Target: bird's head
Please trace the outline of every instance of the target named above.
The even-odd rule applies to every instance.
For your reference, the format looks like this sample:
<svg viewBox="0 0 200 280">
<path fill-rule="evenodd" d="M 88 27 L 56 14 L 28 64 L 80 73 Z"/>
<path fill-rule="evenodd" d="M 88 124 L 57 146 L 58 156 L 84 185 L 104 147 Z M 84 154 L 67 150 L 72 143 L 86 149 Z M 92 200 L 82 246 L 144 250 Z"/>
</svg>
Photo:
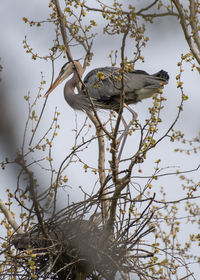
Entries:
<svg viewBox="0 0 200 280">
<path fill-rule="evenodd" d="M 68 62 L 63 65 L 58 76 L 44 96 L 45 97 L 46 97 L 61 83 L 66 79 L 73 73 L 77 70 L 78 72 L 80 65 L 81 64 L 77 61 L 73 61 L 75 62 Z"/>
</svg>

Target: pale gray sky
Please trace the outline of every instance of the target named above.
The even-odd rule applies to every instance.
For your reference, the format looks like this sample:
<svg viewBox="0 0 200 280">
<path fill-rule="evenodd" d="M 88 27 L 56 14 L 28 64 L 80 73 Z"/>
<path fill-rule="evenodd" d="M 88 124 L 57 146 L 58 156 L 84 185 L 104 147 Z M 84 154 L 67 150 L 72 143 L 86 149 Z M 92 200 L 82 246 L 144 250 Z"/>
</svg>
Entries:
<svg viewBox="0 0 200 280">
<path fill-rule="evenodd" d="M 0 134 L 0 162 L 9 153 L 14 154 L 16 147 L 21 145 L 22 135 L 27 114 L 27 110 L 23 96 L 30 92 L 32 97 L 36 95 L 40 81 L 42 71 L 47 82 L 42 95 L 47 90 L 51 80 L 51 63 L 40 60 L 33 61 L 30 55 L 25 52 L 22 42 L 26 34 L 32 48 L 42 55 L 46 55 L 48 49 L 51 45 L 54 35 L 53 29 L 48 23 L 39 28 L 31 27 L 22 21 L 23 16 L 35 20 L 42 20 L 49 15 L 48 2 L 39 0 L 31 1 L 22 0 L 16 1 L 6 0 L 1 3 L 0 15 L 1 37 L 0 51 L 1 63 L 3 67 L 1 89 L 0 94 L 4 94 L 0 99 L 3 105 L 0 114 L 2 122 L 8 137 L 3 139 Z M 167 99 L 162 115 L 163 122 L 160 127 L 160 133 L 164 133 L 175 117 L 180 98 L 180 93 L 176 86 L 176 76 L 178 72 L 177 63 L 180 59 L 181 54 L 188 52 L 188 47 L 183 36 L 182 30 L 173 17 L 157 19 L 153 25 L 148 26 L 146 34 L 150 39 L 143 53 L 146 62 L 137 64 L 136 68 L 145 70 L 148 72 L 153 73 L 163 69 L 169 72 L 170 78 L 169 85 L 165 86 L 164 94 Z M 40 130 L 49 125 L 56 105 L 61 114 L 59 123 L 61 127 L 54 149 L 54 166 L 59 166 L 65 156 L 69 153 L 73 143 L 73 129 L 75 125 L 75 113 L 66 103 L 63 96 L 63 85 L 61 85 L 50 95 Z M 190 97 L 184 106 L 184 110 L 176 127 L 183 130 L 187 138 L 194 138 L 200 130 L 199 91 L 199 73 L 191 73 L 190 66 L 184 64 L 184 85 L 185 93 Z M 179 146 L 178 142 L 170 145 L 166 140 L 155 149 L 150 152 L 147 161 L 142 165 L 143 175 L 151 175 L 154 167 L 153 162 L 159 158 L 163 158 L 162 167 L 179 166 L 181 170 L 193 169 L 199 164 L 199 155 L 190 156 L 174 154 L 173 149 Z M 101 66 L 111 65 L 108 56 L 111 50 L 119 49 L 121 41 L 119 37 L 111 38 L 100 32 L 94 43 L 93 49 L 94 55 L 91 65 L 87 70 Z M 72 200 L 77 200 L 78 186 L 92 187 L 96 179 L 91 173 L 85 174 L 81 166 L 73 165 L 68 169 L 69 184 L 75 188 L 71 191 Z M 160 179 L 153 187 L 153 191 L 161 185 L 165 186 L 169 199 L 173 199 L 176 193 L 179 198 L 180 181 L 176 178 L 167 178 Z M 13 169 L 0 174 L 2 195 L 6 188 L 15 185 L 16 170 Z M 148 116 L 148 107 L 152 104 L 152 100 L 146 100 L 134 107 L 142 124 Z M 91 165 L 96 165 L 96 157 L 97 149 L 95 143 L 81 156 Z M 126 155 L 132 150 L 136 139 L 130 137 L 125 151 Z M 55 75 L 57 75 L 65 61 L 61 58 L 55 63 Z M 134 41 L 129 41 L 126 47 L 126 53 L 129 57 L 133 51 Z M 83 113 L 78 114 L 78 121 L 82 123 L 85 117 Z M 73 53 L 75 59 L 84 55 L 78 51 Z M 100 113 L 101 119 L 106 119 L 107 113 Z M 13 150 L 6 144 L 10 142 L 15 144 Z M 129 113 L 125 112 L 125 118 L 130 119 Z M 193 177 L 198 178 L 197 172 Z M 8 175 L 14 173 L 14 177 Z M 136 169 L 134 174 L 138 175 Z M 42 178 L 41 182 L 46 183 Z M 98 32 L 101 27 L 97 27 Z"/>
</svg>

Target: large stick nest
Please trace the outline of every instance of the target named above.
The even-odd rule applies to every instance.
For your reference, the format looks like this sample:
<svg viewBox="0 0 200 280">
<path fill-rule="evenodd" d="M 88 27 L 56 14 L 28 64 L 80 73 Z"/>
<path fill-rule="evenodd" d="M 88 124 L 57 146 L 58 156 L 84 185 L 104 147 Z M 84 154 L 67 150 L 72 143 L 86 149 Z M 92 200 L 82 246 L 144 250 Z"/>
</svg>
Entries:
<svg viewBox="0 0 200 280">
<path fill-rule="evenodd" d="M 104 231 L 93 223 L 93 222 L 80 219 L 68 222 L 60 223 L 59 222 L 45 225 L 46 235 L 40 231 L 39 225 L 31 230 L 31 231 L 24 234 L 18 234 L 14 235 L 12 243 L 18 250 L 22 251 L 22 253 L 18 255 L 17 260 L 22 263 L 18 265 L 26 267 L 27 274 L 26 279 L 32 279 L 32 273 L 30 269 L 30 258 L 34 253 L 34 258 L 32 264 L 34 268 L 34 274 L 52 279 L 80 279 L 76 278 L 78 274 L 82 275 L 86 275 L 87 279 L 99 279 L 97 275 L 101 275 L 106 279 L 111 279 L 118 269 L 118 267 L 124 258 L 125 252 L 123 248 L 120 249 L 116 247 L 112 241 L 105 240 Z M 26 259 L 24 256 L 24 250 L 28 250 L 30 257 Z"/>
</svg>

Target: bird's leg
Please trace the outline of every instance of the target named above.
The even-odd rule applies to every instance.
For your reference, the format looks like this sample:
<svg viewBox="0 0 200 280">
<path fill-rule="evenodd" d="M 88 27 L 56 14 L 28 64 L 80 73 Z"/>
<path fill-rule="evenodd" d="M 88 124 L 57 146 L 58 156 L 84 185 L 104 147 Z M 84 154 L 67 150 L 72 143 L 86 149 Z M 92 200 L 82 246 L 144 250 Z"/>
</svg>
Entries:
<svg viewBox="0 0 200 280">
<path fill-rule="evenodd" d="M 122 116 L 122 121 L 125 129 L 122 135 L 119 137 L 118 141 L 120 144 L 122 137 L 123 139 L 120 150 L 118 156 L 118 160 L 120 160 L 123 149 L 127 138 L 130 127 L 132 123 L 131 121 L 127 126 L 127 124 L 124 118 Z M 131 109 L 128 105 L 124 103 L 124 107 L 128 109 L 131 113 L 133 117 L 132 121 L 136 121 L 138 116 L 136 112 Z"/>
<path fill-rule="evenodd" d="M 122 116 L 122 121 L 125 129 L 124 130 L 124 131 L 120 137 L 119 137 L 118 141 L 120 144 L 122 137 L 123 139 L 120 150 L 118 155 L 118 159 L 120 162 L 121 155 L 126 141 L 128 134 L 129 129 L 131 125 L 131 121 L 127 126 L 127 124 L 124 118 Z"/>
<path fill-rule="evenodd" d="M 124 107 L 130 111 L 133 117 L 133 121 L 136 121 L 137 120 L 138 114 L 128 106 L 128 105 L 124 103 Z"/>
</svg>

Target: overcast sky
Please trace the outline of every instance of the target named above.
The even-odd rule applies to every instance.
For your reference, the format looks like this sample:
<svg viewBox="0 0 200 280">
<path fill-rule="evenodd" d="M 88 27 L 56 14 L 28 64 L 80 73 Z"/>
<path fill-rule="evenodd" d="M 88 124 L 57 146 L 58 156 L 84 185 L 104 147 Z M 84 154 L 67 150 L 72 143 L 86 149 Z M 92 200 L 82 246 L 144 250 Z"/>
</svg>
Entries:
<svg viewBox="0 0 200 280">
<path fill-rule="evenodd" d="M 48 89 L 51 81 L 51 63 L 41 60 L 32 61 L 30 54 L 26 54 L 22 43 L 25 35 L 35 51 L 41 55 L 46 55 L 54 37 L 54 30 L 48 23 L 39 28 L 31 27 L 22 21 L 23 16 L 37 21 L 45 19 L 49 15 L 48 1 L 35 0 L 31 1 L 22 0 L 16 1 L 7 0 L 1 2 L 0 17 L 1 34 L 0 55 L 3 68 L 0 96 L 1 105 L 0 110 L 1 122 L 0 147 L 1 151 L 0 161 L 8 154 L 14 154 L 17 147 L 21 145 L 22 138 L 27 112 L 26 104 L 23 98 L 29 91 L 32 97 L 37 94 L 42 71 L 47 83 L 42 94 Z M 181 54 L 187 52 L 188 48 L 181 29 L 175 18 L 166 18 L 156 19 L 154 24 L 147 28 L 146 34 L 150 39 L 142 55 L 145 57 L 145 62 L 136 64 L 136 69 L 142 69 L 153 74 L 162 69 L 168 71 L 171 80 L 164 90 L 164 94 L 167 99 L 162 115 L 163 122 L 160 129 L 160 133 L 164 132 L 175 118 L 180 99 L 180 93 L 176 86 L 176 76 L 178 72 L 177 62 L 180 61 Z M 69 153 L 73 143 L 73 129 L 75 125 L 75 113 L 66 103 L 63 96 L 63 85 L 60 85 L 49 97 L 41 129 L 49 124 L 56 106 L 60 114 L 60 124 L 61 128 L 54 150 L 55 166 L 59 166 L 65 156 Z M 189 100 L 185 103 L 183 112 L 175 129 L 182 129 L 188 139 L 194 138 L 200 130 L 199 89 L 199 73 L 191 73 L 189 65 L 184 65 L 184 85 L 185 93 L 189 96 Z M 151 175 L 153 171 L 153 162 L 159 158 L 163 158 L 162 167 L 179 166 L 181 170 L 194 169 L 199 163 L 198 155 L 187 156 L 173 153 L 174 148 L 179 147 L 178 143 L 170 145 L 165 140 L 159 147 L 149 153 L 148 162 L 142 165 L 143 175 Z M 91 65 L 87 71 L 97 67 L 111 65 L 108 57 L 110 50 L 120 49 L 120 38 L 104 36 L 100 29 L 101 22 L 97 28 L 99 34 L 94 43 L 93 49 L 94 55 Z M 68 171 L 69 183 L 78 192 L 78 187 L 88 185 L 88 178 L 92 177 L 91 187 L 94 183 L 93 175 L 86 174 L 73 165 Z M 168 179 L 159 181 L 152 191 L 156 191 L 156 187 L 162 185 L 166 186 L 169 198 L 174 198 L 174 188 L 180 189 L 180 182 L 177 186 L 178 179 Z M 16 170 L 8 170 L 1 175 L 1 185 L 2 191 L 15 184 Z M 148 115 L 148 108 L 152 103 L 151 99 L 136 105 L 134 109 L 138 114 L 139 119 L 143 124 Z M 91 165 L 96 165 L 96 158 L 94 154 L 97 150 L 94 144 L 82 156 Z M 66 61 L 61 58 L 55 63 L 55 76 L 59 72 L 61 67 Z M 135 42 L 131 42 L 126 47 L 126 55 L 130 56 Z M 124 153 L 128 154 L 134 144 L 130 137 Z M 86 116 L 82 113 L 78 114 L 78 122 L 83 123 Z M 73 53 L 75 60 L 83 55 L 78 50 Z M 103 120 L 107 119 L 108 113 L 99 113 Z M 72 200 L 77 200 L 77 192 L 72 191 Z M 125 112 L 125 119 L 130 119 L 130 113 Z M 192 176 L 197 179 L 197 173 Z M 13 173 L 15 176 L 7 176 Z"/>
</svg>

